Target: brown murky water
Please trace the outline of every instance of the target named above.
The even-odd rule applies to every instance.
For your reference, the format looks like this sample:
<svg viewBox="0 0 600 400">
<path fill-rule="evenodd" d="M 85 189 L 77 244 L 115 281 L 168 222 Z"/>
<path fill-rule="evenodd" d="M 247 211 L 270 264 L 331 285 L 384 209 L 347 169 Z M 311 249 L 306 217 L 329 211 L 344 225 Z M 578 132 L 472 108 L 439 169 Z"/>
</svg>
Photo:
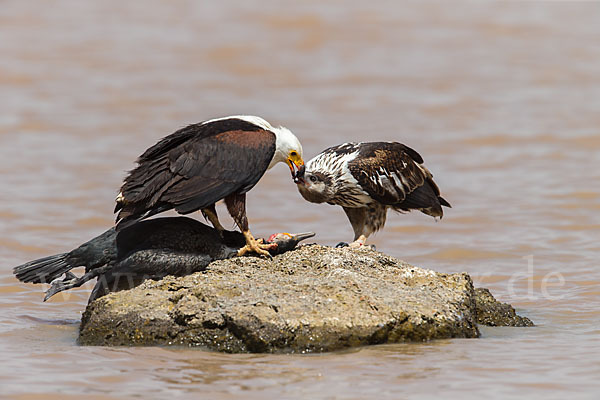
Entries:
<svg viewBox="0 0 600 400">
<path fill-rule="evenodd" d="M 600 247 L 600 3 L 535 2 L 461 3 L 303 1 L 299 2 L 261 1 L 30 2 L 7 0 L 0 5 L 0 396 L 20 399 L 217 398 L 314 398 L 340 399 L 457 397 L 593 398 L 600 388 L 600 274 L 597 258 Z M 10 273 L 13 266 L 38 257 L 68 250 L 111 227 L 113 200 L 122 179 L 136 157 L 159 138 L 191 122 L 236 113 L 256 114 L 289 127 L 302 139 L 307 159 L 329 145 L 351 140 L 398 140 L 420 150 L 453 208 L 439 224 L 422 214 L 390 215 L 386 229 L 373 238 L 379 249 L 415 264 L 446 272 L 465 271 L 539 325 L 532 329 L 483 328 L 483 339 L 379 346 L 323 355 L 228 355 L 184 348 L 109 348 L 76 346 L 77 324 L 89 293 L 89 286 L 43 304 L 40 286 L 18 284 Z M 252 231 L 262 236 L 281 230 L 316 230 L 319 242 L 329 244 L 352 237 L 342 209 L 305 203 L 297 193 L 283 165 L 269 172 L 248 197 Z"/>
</svg>

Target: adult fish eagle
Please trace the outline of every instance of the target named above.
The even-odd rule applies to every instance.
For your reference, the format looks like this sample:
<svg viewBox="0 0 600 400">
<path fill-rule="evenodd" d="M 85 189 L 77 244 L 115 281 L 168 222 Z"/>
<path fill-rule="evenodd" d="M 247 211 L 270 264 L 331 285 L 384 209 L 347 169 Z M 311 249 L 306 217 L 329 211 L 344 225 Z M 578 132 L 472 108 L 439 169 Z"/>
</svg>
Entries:
<svg viewBox="0 0 600 400">
<path fill-rule="evenodd" d="M 388 208 L 401 212 L 405 212 L 416 209 L 430 216 L 442 218 L 443 214 L 442 206 L 451 207 L 449 203 L 442 197 L 430 171 L 423 165 L 423 159 L 416 151 L 405 145 L 394 142 L 366 142 L 364 143 L 346 143 L 328 148 L 306 163 L 306 167 L 303 174 L 298 174 L 295 180 L 300 194 L 308 201 L 342 206 L 354 230 L 354 241 L 350 246 L 357 247 L 364 245 L 368 236 L 384 227 Z"/>
<path fill-rule="evenodd" d="M 268 256 L 269 245 L 255 240 L 249 229 L 245 206 L 245 194 L 256 184 L 266 171 L 279 162 L 287 163 L 294 178 L 299 169 L 304 167 L 301 144 L 291 131 L 283 127 L 274 127 L 261 117 L 241 115 L 214 119 L 187 126 L 162 139 L 143 153 L 137 160 L 137 165 L 126 178 L 116 199 L 117 230 L 147 217 L 172 209 L 181 214 L 186 214 L 200 210 L 218 231 L 224 230 L 217 217 L 215 203 L 223 198 L 229 212 L 246 239 L 246 246 L 240 249 L 239 256 L 251 251 Z"/>
</svg>

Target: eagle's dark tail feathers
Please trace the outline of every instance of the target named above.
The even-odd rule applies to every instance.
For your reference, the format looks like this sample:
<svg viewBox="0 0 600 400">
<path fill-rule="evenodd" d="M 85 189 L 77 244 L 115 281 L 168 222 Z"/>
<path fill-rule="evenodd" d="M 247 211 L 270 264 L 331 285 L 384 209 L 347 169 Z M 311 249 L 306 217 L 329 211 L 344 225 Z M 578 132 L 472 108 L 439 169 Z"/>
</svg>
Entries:
<svg viewBox="0 0 600 400">
<path fill-rule="evenodd" d="M 440 196 L 438 187 L 429 183 L 432 181 L 426 181 L 424 185 L 420 186 L 408 195 L 403 202 L 395 206 L 394 208 L 404 211 L 409 211 L 412 209 L 417 209 L 424 213 L 433 217 L 438 217 L 441 219 L 443 216 L 443 211 L 442 206 L 451 208 L 450 203 Z"/>
<path fill-rule="evenodd" d="M 49 283 L 75 267 L 69 264 L 67 260 L 69 253 L 64 253 L 42 258 L 25 263 L 14 268 L 13 272 L 17 278 L 22 282 L 39 283 Z"/>
<path fill-rule="evenodd" d="M 443 197 L 439 196 L 438 195 L 438 199 L 441 205 L 449 208 L 453 208 L 452 207 L 449 202 L 444 199 Z"/>
</svg>

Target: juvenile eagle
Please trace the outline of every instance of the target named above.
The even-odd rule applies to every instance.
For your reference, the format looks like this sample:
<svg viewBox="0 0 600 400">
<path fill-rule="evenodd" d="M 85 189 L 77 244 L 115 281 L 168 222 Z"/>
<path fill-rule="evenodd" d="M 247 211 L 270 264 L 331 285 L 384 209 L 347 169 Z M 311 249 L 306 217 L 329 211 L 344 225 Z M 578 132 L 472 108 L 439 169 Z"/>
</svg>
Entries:
<svg viewBox="0 0 600 400">
<path fill-rule="evenodd" d="M 300 194 L 308 201 L 342 206 L 354 230 L 354 241 L 350 246 L 357 247 L 364 245 L 369 235 L 383 228 L 389 207 L 401 213 L 416 209 L 430 216 L 442 218 L 443 214 L 442 206 L 451 207 L 447 201 L 440 196 L 440 191 L 428 169 L 424 166 L 422 157 L 414 150 L 402 144 L 394 142 L 366 142 L 364 143 L 346 143 L 326 149 L 308 162 L 304 173 L 297 176 L 295 180 Z"/>
<path fill-rule="evenodd" d="M 304 167 L 301 144 L 291 131 L 283 127 L 274 127 L 262 118 L 254 116 L 229 116 L 190 125 L 162 139 L 143 153 L 137 160 L 137 167 L 126 177 L 116 200 L 117 230 L 148 217 L 172 209 L 181 214 L 188 214 L 199 209 L 218 231 L 225 231 L 217 217 L 215 203 L 223 198 L 229 212 L 246 239 L 246 246 L 240 249 L 239 256 L 251 251 L 267 256 L 270 245 L 260 243 L 250 234 L 245 206 L 245 193 L 253 188 L 266 171 L 279 162 L 287 163 L 294 178 L 298 169 Z"/>
</svg>

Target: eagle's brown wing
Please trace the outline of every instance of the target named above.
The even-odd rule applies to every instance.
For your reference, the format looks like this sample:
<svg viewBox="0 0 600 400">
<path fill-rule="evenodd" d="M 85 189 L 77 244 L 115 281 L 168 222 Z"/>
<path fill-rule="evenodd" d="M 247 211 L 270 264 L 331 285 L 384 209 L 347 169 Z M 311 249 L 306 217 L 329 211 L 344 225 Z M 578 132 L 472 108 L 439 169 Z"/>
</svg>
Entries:
<svg viewBox="0 0 600 400">
<path fill-rule="evenodd" d="M 206 207 L 233 193 L 245 193 L 253 187 L 266 171 L 275 151 L 275 134 L 243 121 L 239 121 L 243 126 L 227 125 L 219 131 L 206 132 L 201 124 L 191 125 L 163 139 L 144 153 L 138 160 L 138 165 L 125 179 L 115 210 L 119 226 L 123 227 L 127 222 L 141 219 L 169 209 L 174 209 L 183 215 Z"/>
<path fill-rule="evenodd" d="M 374 142 L 361 144 L 359 152 L 356 158 L 348 163 L 349 170 L 363 189 L 376 201 L 400 210 L 419 209 L 427 209 L 432 208 L 432 212 L 441 216 L 441 205 L 449 205 L 440 195 L 439 189 L 433 180 L 433 176 L 423 164 L 423 159 L 416 151 L 405 145 L 394 142 Z"/>
</svg>

